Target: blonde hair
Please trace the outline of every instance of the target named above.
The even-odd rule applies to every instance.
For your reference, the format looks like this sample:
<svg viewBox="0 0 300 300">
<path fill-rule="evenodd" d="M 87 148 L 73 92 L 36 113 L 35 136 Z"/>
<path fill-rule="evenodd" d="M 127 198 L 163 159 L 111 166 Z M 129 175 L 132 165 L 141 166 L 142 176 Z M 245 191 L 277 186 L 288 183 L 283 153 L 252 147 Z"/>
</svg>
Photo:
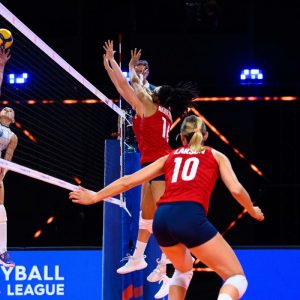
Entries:
<svg viewBox="0 0 300 300">
<path fill-rule="evenodd" d="M 181 133 L 186 139 L 188 143 L 190 149 L 194 151 L 195 152 L 200 152 L 204 149 L 202 144 L 203 142 L 203 135 L 207 132 L 205 124 L 202 119 L 194 115 L 192 115 L 185 118 L 181 126 Z"/>
</svg>

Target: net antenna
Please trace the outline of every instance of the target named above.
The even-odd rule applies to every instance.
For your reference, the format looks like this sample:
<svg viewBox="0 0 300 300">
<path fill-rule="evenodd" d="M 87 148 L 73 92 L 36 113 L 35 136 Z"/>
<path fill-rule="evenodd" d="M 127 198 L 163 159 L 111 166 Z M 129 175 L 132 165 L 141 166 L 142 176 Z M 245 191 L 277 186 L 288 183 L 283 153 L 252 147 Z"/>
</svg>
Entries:
<svg viewBox="0 0 300 300">
<path fill-rule="evenodd" d="M 125 161 L 123 155 L 124 151 L 125 137 L 125 122 L 129 123 L 130 124 L 129 120 L 125 117 L 123 117 L 123 118 L 119 116 L 118 121 L 119 119 L 118 130 L 119 133 L 118 136 L 120 144 L 120 177 L 124 176 L 124 165 Z M 123 34 L 119 33 L 118 38 L 118 46 L 119 66 L 121 70 L 122 68 L 122 35 Z M 126 210 L 126 198 L 123 192 L 120 195 L 121 207 L 125 208 Z M 119 96 L 119 107 L 121 110 L 122 104 L 122 98 L 120 94 Z M 127 212 L 131 218 L 131 216 L 132 216 L 128 210 Z"/>
<path fill-rule="evenodd" d="M 125 112 L 121 108 L 115 104 L 93 85 L 84 77 L 69 64 L 57 53 L 51 48 L 40 38 L 33 32 L 1 3 L 0 4 L 0 14 L 17 29 L 29 39 L 33 43 L 68 73 L 85 87 L 110 108 L 116 113 L 118 114 L 121 123 L 123 123 L 126 118 Z M 53 182 L 63 182 L 62 180 L 53 177 L 22 166 L 11 163 L 7 164 L 7 161 L 0 159 L 0 166 L 11 170 L 24 175 L 44 181 L 43 178 L 48 178 L 51 182 L 45 181 L 54 184 Z M 120 200 L 113 198 L 104 200 L 114 204 L 118 205 L 123 208 L 130 215 L 131 215 L 126 207 L 126 205 L 122 199 Z M 68 189 L 74 190 L 76 187 L 64 181 L 61 187 L 68 186 Z M 121 165 L 122 163 L 122 153 L 121 151 L 120 160 Z M 38 174 L 38 176 L 34 176 Z"/>
<path fill-rule="evenodd" d="M 120 177 L 124 176 L 123 175 L 123 152 L 124 129 L 123 131 L 124 118 L 121 118 L 119 115 L 118 121 L 119 119 L 118 129 L 118 133 L 119 131 L 118 137 L 120 145 L 120 160 L 119 158 L 120 164 Z M 119 38 L 118 42 L 119 46 L 119 65 L 121 69 L 121 47 L 122 43 L 121 38 L 121 34 L 119 34 Z M 120 195 L 121 206 L 127 207 L 126 206 L 125 198 L 122 192 Z M 120 110 L 122 106 L 122 99 L 120 94 L 119 96 L 119 106 Z"/>
</svg>

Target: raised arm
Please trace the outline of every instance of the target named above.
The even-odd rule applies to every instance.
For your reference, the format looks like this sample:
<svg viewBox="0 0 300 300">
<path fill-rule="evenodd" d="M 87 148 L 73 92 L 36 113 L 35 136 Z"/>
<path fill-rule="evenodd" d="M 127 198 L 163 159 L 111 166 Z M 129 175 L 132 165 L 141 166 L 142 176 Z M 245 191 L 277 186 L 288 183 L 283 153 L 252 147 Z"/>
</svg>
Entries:
<svg viewBox="0 0 300 300">
<path fill-rule="evenodd" d="M 0 93 L 1 95 L 1 90 L 3 79 L 4 73 L 4 69 L 7 62 L 10 58 L 10 49 L 6 50 L 0 47 Z"/>
<path fill-rule="evenodd" d="M 152 98 L 150 95 L 143 86 L 142 81 L 143 83 L 143 78 L 140 78 L 137 74 L 135 70 L 135 67 L 141 55 L 141 50 L 137 50 L 135 47 L 135 49 L 131 51 L 131 59 L 129 64 L 129 68 L 131 83 L 132 86 L 136 95 L 142 104 L 144 109 L 144 112 L 145 116 L 150 115 L 154 112 L 155 112 L 157 108 L 155 104 L 153 103 Z"/>
<path fill-rule="evenodd" d="M 221 177 L 224 183 L 231 193 L 234 198 L 243 206 L 252 217 L 260 221 L 264 220 L 264 216 L 259 207 L 254 206 L 248 193 L 246 190 L 238 180 L 236 175 L 232 168 L 231 164 L 228 158 L 223 154 L 213 149 L 213 153 L 219 164 L 219 168 Z"/>
<path fill-rule="evenodd" d="M 81 188 L 77 191 L 74 191 L 69 194 L 69 198 L 73 201 L 72 202 L 86 205 L 93 204 L 101 201 L 107 198 L 117 195 L 154 178 L 163 174 L 164 173 L 163 168 L 165 162 L 168 156 L 164 156 L 153 163 L 130 175 L 124 176 L 110 184 L 101 190 L 94 194 Z"/>
<path fill-rule="evenodd" d="M 133 89 L 130 85 L 127 80 L 124 76 L 119 66 L 115 60 L 114 57 L 113 41 L 109 40 L 105 42 L 103 47 L 106 52 L 103 56 L 103 63 L 106 70 L 111 80 L 118 91 L 123 98 L 129 103 L 139 116 L 143 116 L 143 107 L 141 103 L 135 94 Z"/>
</svg>

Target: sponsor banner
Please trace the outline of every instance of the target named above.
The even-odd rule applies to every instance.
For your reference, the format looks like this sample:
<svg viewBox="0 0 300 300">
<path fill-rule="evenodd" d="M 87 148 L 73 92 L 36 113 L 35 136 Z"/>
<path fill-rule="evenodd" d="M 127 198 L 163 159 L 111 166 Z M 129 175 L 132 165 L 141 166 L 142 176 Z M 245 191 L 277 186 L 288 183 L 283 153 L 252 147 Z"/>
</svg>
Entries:
<svg viewBox="0 0 300 300">
<path fill-rule="evenodd" d="M 26 250 L 24 251 L 10 251 L 11 256 L 16 264 L 15 268 L 10 268 L 0 267 L 0 299 L 2 300 L 14 297 L 21 299 L 57 299 L 80 300 L 85 299 L 94 300 L 101 300 L 102 280 L 102 250 Z"/>
</svg>

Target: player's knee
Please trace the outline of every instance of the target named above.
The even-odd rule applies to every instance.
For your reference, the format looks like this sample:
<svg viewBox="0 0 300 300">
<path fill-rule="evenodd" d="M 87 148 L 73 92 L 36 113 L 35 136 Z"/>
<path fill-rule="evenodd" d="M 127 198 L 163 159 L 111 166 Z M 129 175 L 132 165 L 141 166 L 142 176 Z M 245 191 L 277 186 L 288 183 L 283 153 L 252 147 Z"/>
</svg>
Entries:
<svg viewBox="0 0 300 300">
<path fill-rule="evenodd" d="M 217 299 L 218 300 L 233 300 L 231 296 L 227 294 L 222 294 L 224 293 L 220 294 L 219 295 Z"/>
<path fill-rule="evenodd" d="M 173 285 L 180 286 L 187 290 L 192 279 L 193 275 L 193 271 L 191 270 L 183 273 L 175 269 L 175 271 L 170 281 L 170 285 Z"/>
<path fill-rule="evenodd" d="M 0 223 L 3 223 L 7 221 L 7 217 L 6 210 L 3 204 L 0 204 Z"/>
<path fill-rule="evenodd" d="M 151 235 L 152 233 L 152 231 L 153 219 L 146 219 L 142 218 L 142 213 L 140 213 L 139 224 L 139 229 L 143 229 L 148 231 Z"/>
<path fill-rule="evenodd" d="M 244 294 L 247 288 L 248 284 L 248 282 L 245 276 L 243 275 L 237 274 L 239 275 L 234 275 L 230 277 L 225 281 L 223 285 L 231 285 L 235 287 L 238 290 L 239 296 L 240 299 Z"/>
</svg>

